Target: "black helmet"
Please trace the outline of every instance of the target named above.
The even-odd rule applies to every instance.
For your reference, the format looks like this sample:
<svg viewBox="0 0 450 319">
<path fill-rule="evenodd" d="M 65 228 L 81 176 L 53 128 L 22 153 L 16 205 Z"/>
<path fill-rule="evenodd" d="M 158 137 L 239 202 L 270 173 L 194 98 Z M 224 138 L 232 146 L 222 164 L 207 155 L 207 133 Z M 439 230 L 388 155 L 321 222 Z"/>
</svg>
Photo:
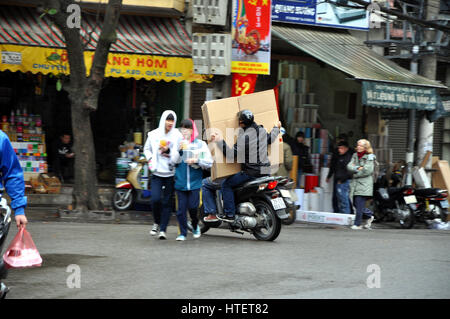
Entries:
<svg viewBox="0 0 450 319">
<path fill-rule="evenodd" d="M 250 126 L 254 121 L 254 117 L 253 113 L 249 110 L 243 110 L 238 114 L 239 118 L 239 122 L 241 122 L 246 126 Z"/>
</svg>

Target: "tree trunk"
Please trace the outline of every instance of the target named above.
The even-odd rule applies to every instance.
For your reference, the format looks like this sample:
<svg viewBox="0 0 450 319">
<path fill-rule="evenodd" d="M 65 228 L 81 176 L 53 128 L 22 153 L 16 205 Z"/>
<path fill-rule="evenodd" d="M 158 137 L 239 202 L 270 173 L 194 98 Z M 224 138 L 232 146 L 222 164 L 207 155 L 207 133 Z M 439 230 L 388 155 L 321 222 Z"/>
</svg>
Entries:
<svg viewBox="0 0 450 319">
<path fill-rule="evenodd" d="M 115 32 L 117 28 L 122 0 L 109 0 L 106 10 L 99 41 L 98 41 L 90 76 L 86 78 L 86 69 L 84 59 L 84 49 L 79 29 L 69 28 L 67 24 L 68 13 L 66 8 L 70 4 L 77 4 L 72 0 L 44 0 L 40 2 L 43 7 L 37 9 L 42 12 L 51 9 L 56 9 L 56 13 L 49 16 L 55 23 L 61 31 L 65 39 L 70 69 L 70 84 L 63 86 L 64 90 L 68 91 L 71 104 L 71 111 L 75 158 L 74 165 L 75 183 L 73 193 L 76 210 L 83 212 L 102 209 L 102 204 L 98 195 L 95 152 L 94 142 L 90 118 L 91 112 L 97 109 L 98 98 L 104 77 L 105 68 L 110 47 L 116 38 Z"/>
<path fill-rule="evenodd" d="M 75 181 L 73 193 L 75 204 L 75 209 L 82 211 L 103 209 L 99 198 L 97 186 L 96 164 L 94 143 L 89 112 L 84 107 L 84 99 L 79 97 L 84 95 L 85 89 L 83 87 L 74 91 L 70 96 L 71 104 L 72 126 L 74 138 L 74 151 L 76 155 L 74 167 L 75 175 Z"/>
</svg>

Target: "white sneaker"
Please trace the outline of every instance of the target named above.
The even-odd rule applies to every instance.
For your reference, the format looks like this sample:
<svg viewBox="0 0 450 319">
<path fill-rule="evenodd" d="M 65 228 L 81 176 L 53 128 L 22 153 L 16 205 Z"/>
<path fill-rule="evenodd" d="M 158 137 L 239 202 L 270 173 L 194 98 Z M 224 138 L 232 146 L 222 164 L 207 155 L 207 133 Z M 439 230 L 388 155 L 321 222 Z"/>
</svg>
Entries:
<svg viewBox="0 0 450 319">
<path fill-rule="evenodd" d="M 176 239 L 176 241 L 186 241 L 186 237 L 182 235 L 179 235 Z"/>
<path fill-rule="evenodd" d="M 374 216 L 371 216 L 366 222 L 366 224 L 364 226 L 365 229 L 371 229 L 371 225 L 374 219 Z"/>
<path fill-rule="evenodd" d="M 354 225 L 349 228 L 353 230 L 358 230 L 362 229 L 362 226 L 361 226 Z"/>
<path fill-rule="evenodd" d="M 160 229 L 158 224 L 154 224 L 150 232 L 149 232 L 151 236 L 155 236 L 159 231 L 159 229 Z"/>
<path fill-rule="evenodd" d="M 166 233 L 164 232 L 159 232 L 158 239 L 162 240 L 166 240 L 167 238 Z"/>
<path fill-rule="evenodd" d="M 196 228 L 193 232 L 193 238 L 197 239 L 201 237 L 201 231 L 199 226 L 198 224 Z"/>
</svg>

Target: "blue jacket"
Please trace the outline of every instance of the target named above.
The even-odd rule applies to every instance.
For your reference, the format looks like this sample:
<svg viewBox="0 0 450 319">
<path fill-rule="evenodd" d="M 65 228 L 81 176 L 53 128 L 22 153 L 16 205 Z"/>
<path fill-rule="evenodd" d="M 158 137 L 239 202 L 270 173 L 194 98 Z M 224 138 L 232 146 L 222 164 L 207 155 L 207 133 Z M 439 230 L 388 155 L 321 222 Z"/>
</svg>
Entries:
<svg viewBox="0 0 450 319">
<path fill-rule="evenodd" d="M 175 190 L 186 191 L 200 189 L 202 186 L 202 180 L 203 176 L 202 169 L 212 168 L 213 160 L 207 144 L 203 141 L 196 139 L 191 143 L 189 144 L 187 149 L 183 151 L 175 152 L 171 158 L 172 163 L 176 165 L 175 178 Z M 198 158 L 198 163 L 193 165 L 189 165 L 185 163 L 185 160 L 190 157 L 194 157 Z"/>
<path fill-rule="evenodd" d="M 27 204 L 27 199 L 25 196 L 25 186 L 22 167 L 21 169 L 20 163 L 15 153 L 8 137 L 4 132 L 0 130 L 0 184 L 4 185 L 8 194 L 11 199 L 11 207 L 14 211 L 16 215 L 23 215 L 25 214 L 24 210 Z"/>
</svg>

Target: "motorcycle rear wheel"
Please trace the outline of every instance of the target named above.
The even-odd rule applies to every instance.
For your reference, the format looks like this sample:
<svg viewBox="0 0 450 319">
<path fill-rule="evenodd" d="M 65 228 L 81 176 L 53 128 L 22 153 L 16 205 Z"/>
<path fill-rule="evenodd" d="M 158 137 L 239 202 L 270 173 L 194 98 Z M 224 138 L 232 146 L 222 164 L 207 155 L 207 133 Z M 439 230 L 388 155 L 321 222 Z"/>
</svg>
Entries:
<svg viewBox="0 0 450 319">
<path fill-rule="evenodd" d="M 400 207 L 401 210 L 408 210 L 409 212 L 408 216 L 405 218 L 399 220 L 400 227 L 403 229 L 411 229 L 413 226 L 415 222 L 415 214 L 413 210 L 407 205 L 405 204 L 400 205 Z"/>
<path fill-rule="evenodd" d="M 281 220 L 277 217 L 276 213 L 270 205 L 263 201 L 259 200 L 254 203 L 254 205 L 257 211 L 257 215 L 263 216 L 265 223 L 265 227 L 259 227 L 254 230 L 253 234 L 258 240 L 267 241 L 273 241 L 278 237 L 281 230 Z"/>
<path fill-rule="evenodd" d="M 130 189 L 116 189 L 114 193 L 112 203 L 115 210 L 119 211 L 123 211 L 131 208 L 134 199 L 134 195 L 132 191 L 129 195 L 127 199 L 124 198 L 129 190 Z"/>
</svg>

